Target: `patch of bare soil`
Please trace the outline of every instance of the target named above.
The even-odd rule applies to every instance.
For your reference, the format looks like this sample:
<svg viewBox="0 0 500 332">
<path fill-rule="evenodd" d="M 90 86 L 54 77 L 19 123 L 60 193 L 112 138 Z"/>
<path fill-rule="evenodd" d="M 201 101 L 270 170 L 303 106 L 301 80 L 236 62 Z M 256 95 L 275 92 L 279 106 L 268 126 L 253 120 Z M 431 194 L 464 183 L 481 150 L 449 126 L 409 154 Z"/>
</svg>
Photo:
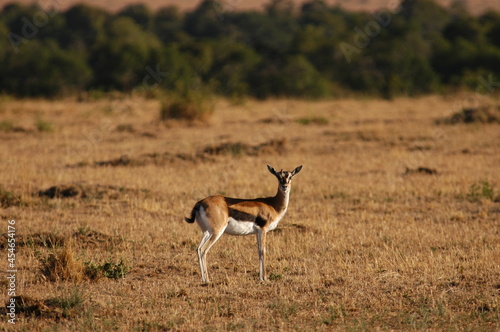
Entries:
<svg viewBox="0 0 500 332">
<path fill-rule="evenodd" d="M 437 124 L 441 124 L 478 123 L 496 123 L 500 124 L 500 106 L 483 106 L 475 108 L 465 108 L 461 111 L 453 114 L 450 116 L 436 121 Z"/>
<path fill-rule="evenodd" d="M 94 162 L 93 166 L 100 167 L 108 167 L 131 166 L 135 167 L 148 165 L 152 164 L 153 165 L 162 166 L 179 160 L 195 162 L 200 161 L 207 161 L 207 158 L 203 155 L 198 154 L 194 155 L 184 154 L 173 154 L 167 152 L 163 153 L 145 153 L 138 156 L 134 158 L 124 155 L 118 158 L 109 160 L 99 161 Z M 78 167 L 89 166 L 85 163 L 78 163 L 73 165 L 69 165 L 69 167 Z"/>
<path fill-rule="evenodd" d="M 66 237 L 58 234 L 46 232 L 41 232 L 27 235 L 19 234 L 16 235 L 16 246 L 22 247 L 25 246 L 37 246 L 50 248 L 59 247 L 63 246 L 67 239 Z M 0 240 L 0 248 L 3 248 L 7 246 L 7 238 L 2 237 Z"/>
<path fill-rule="evenodd" d="M 257 123 L 272 124 L 277 124 L 284 125 L 289 123 L 293 121 L 291 119 L 282 117 L 275 116 L 273 117 L 269 117 L 258 120 L 257 119 Z"/>
<path fill-rule="evenodd" d="M 125 194 L 131 193 L 136 194 L 141 192 L 147 194 L 149 191 L 145 189 L 140 190 L 121 187 L 108 185 L 102 185 L 98 184 L 94 185 L 76 184 L 71 184 L 67 185 L 63 184 L 64 185 L 58 185 L 52 186 L 44 190 L 41 190 L 36 194 L 40 197 L 44 197 L 52 199 L 57 198 L 72 198 L 74 197 L 84 199 L 117 199 Z"/>
<path fill-rule="evenodd" d="M 311 232 L 316 233 L 318 232 L 314 229 L 308 226 L 292 223 L 294 224 L 287 224 L 280 226 L 275 230 L 273 232 L 280 234 L 280 233 L 289 232 L 295 232 L 304 233 Z"/>
<path fill-rule="evenodd" d="M 50 248 L 62 247 L 69 242 L 68 241 L 73 240 L 78 246 L 86 248 L 91 247 L 95 247 L 99 245 L 106 245 L 123 242 L 123 240 L 115 236 L 112 236 L 89 229 L 78 229 L 69 236 L 65 235 L 47 232 L 34 233 L 26 235 L 22 234 L 16 234 L 16 246 L 21 247 L 28 246 L 32 246 Z M 0 249 L 6 248 L 8 244 L 8 238 L 5 233 L 0 238 Z"/>
<path fill-rule="evenodd" d="M 264 154 L 281 154 L 287 151 L 287 139 L 273 139 L 257 145 L 253 145 L 240 142 L 229 142 L 211 146 L 207 146 L 194 154 L 172 154 L 167 152 L 163 153 L 144 153 L 134 158 L 124 155 L 119 158 L 101 161 L 97 161 L 92 165 L 99 167 L 137 166 L 154 165 L 160 166 L 177 161 L 202 162 L 213 161 L 213 156 L 227 155 L 236 157 L 245 155 L 248 156 L 258 156 Z M 80 193 L 79 189 L 74 190 L 70 188 L 49 188 L 47 192 L 39 195 L 54 198 L 54 195 L 65 197 L 69 197 L 78 196 Z M 70 165 L 66 167 L 79 167 L 88 166 L 89 164 L 82 162 Z M 74 195 L 72 196 L 64 196 L 66 195 Z"/>
<path fill-rule="evenodd" d="M 356 130 L 358 131 L 329 131 L 324 131 L 324 135 L 333 136 L 336 141 L 347 142 L 357 140 L 365 142 L 378 142 L 383 140 L 377 132 L 368 130 L 366 131 Z"/>
<path fill-rule="evenodd" d="M 263 154 L 269 154 L 276 153 L 281 154 L 286 151 L 287 139 L 274 139 L 257 145 L 251 145 L 239 142 L 232 143 L 232 142 L 222 144 L 214 146 L 208 146 L 202 150 L 201 154 L 216 155 L 225 155 L 240 156 L 242 155 L 255 156 Z"/>
<path fill-rule="evenodd" d="M 30 297 L 24 296 L 15 296 L 13 298 L 15 305 L 15 312 L 16 316 L 21 315 L 25 317 L 30 317 L 45 318 L 59 320 L 64 317 L 62 308 L 56 305 L 57 303 L 52 299 L 48 300 L 44 300 L 36 299 Z M 7 306 L 11 302 L 7 302 L 6 305 L 1 307 L 0 312 L 2 316 L 6 316 L 8 311 Z"/>
</svg>

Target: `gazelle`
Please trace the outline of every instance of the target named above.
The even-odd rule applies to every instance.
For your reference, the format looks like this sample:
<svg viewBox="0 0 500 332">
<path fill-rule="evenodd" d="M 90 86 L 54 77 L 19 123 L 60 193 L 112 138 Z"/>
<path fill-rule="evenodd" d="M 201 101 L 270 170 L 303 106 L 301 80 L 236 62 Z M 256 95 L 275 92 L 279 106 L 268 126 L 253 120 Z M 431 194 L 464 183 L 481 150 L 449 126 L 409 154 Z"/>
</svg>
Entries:
<svg viewBox="0 0 500 332">
<path fill-rule="evenodd" d="M 231 235 L 243 235 L 256 234 L 257 240 L 260 265 L 260 279 L 265 281 L 265 269 L 264 265 L 265 253 L 265 240 L 267 232 L 275 229 L 286 212 L 288 205 L 292 178 L 302 170 L 302 165 L 297 167 L 292 171 L 276 171 L 272 166 L 267 165 L 268 170 L 277 177 L 279 184 L 277 194 L 272 197 L 249 199 L 230 198 L 219 195 L 207 197 L 196 203 L 191 213 L 191 217 L 184 219 L 189 223 L 197 222 L 203 233 L 201 241 L 197 249 L 202 280 L 205 283 L 209 282 L 206 259 L 207 253 L 224 232 Z"/>
</svg>

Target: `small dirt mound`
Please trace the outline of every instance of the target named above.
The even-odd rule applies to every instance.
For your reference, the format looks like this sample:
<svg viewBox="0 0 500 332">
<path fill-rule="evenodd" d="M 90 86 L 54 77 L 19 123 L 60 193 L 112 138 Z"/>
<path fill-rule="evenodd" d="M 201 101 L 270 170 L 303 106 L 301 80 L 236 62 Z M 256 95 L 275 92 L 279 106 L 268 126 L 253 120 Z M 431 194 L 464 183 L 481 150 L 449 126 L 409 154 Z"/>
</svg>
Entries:
<svg viewBox="0 0 500 332">
<path fill-rule="evenodd" d="M 117 199 L 124 195 L 131 193 L 135 195 L 143 193 L 149 193 L 148 189 L 140 189 L 140 190 L 108 185 L 102 185 L 98 184 L 94 185 L 76 184 L 68 185 L 64 184 L 62 185 L 56 185 L 44 190 L 40 190 L 38 193 L 38 197 L 45 197 L 53 199 L 58 198 L 64 199 L 65 198 L 99 199 Z"/>
<path fill-rule="evenodd" d="M 292 120 L 287 118 L 275 116 L 273 117 L 264 118 L 256 121 L 258 122 L 256 123 L 273 124 L 278 124 L 282 125 L 290 123 Z"/>
<path fill-rule="evenodd" d="M 15 308 L 13 309 L 16 316 L 22 314 L 26 317 L 38 317 L 53 318 L 57 316 L 52 313 L 50 308 L 46 305 L 44 301 L 24 296 L 16 296 L 12 298 L 14 302 Z M 6 307 L 11 305 L 10 298 L 6 305 L 0 309 L 0 311 L 4 317 L 7 313 L 11 311 Z"/>
<path fill-rule="evenodd" d="M 48 319 L 52 319 L 58 321 L 65 318 L 72 318 L 77 316 L 79 312 L 78 310 L 83 300 L 79 298 L 53 298 L 45 300 L 37 299 L 26 296 L 16 296 L 12 297 L 15 308 L 10 309 L 8 306 L 12 303 L 10 299 L 6 302 L 6 305 L 0 308 L 0 314 L 7 316 L 13 310 L 16 316 L 20 315 L 26 317 L 32 317 Z"/>
<path fill-rule="evenodd" d="M 403 175 L 416 174 L 421 174 L 434 175 L 438 174 L 437 170 L 431 168 L 425 167 L 419 167 L 415 169 L 411 169 L 407 167 Z"/>
<path fill-rule="evenodd" d="M 84 247 L 93 247 L 97 246 L 101 244 L 109 244 L 115 242 L 121 242 L 121 240 L 116 237 L 105 234 L 94 230 L 88 229 L 81 229 L 74 232 L 72 236 L 76 243 Z"/>
<path fill-rule="evenodd" d="M 161 166 L 172 163 L 179 160 L 184 161 L 188 161 L 195 162 L 200 161 L 205 161 L 209 158 L 202 154 L 191 155 L 187 154 L 173 154 L 166 152 L 162 153 L 145 153 L 140 155 L 135 158 L 131 158 L 125 155 L 115 159 L 94 162 L 94 166 L 99 167 L 106 167 L 108 166 L 113 167 L 126 166 L 133 167 L 149 165 L 154 164 L 152 165 Z M 73 165 L 68 165 L 68 167 L 81 167 L 88 165 L 84 163 L 78 163 Z"/>
<path fill-rule="evenodd" d="M 201 151 L 201 154 L 216 155 L 226 155 L 239 156 L 244 155 L 255 156 L 263 154 L 272 153 L 278 153 L 280 154 L 286 151 L 286 139 L 278 139 L 274 140 L 271 140 L 258 145 L 250 145 L 243 143 L 239 142 L 231 143 L 233 142 L 225 143 L 215 146 L 209 146 L 205 148 Z"/>
<path fill-rule="evenodd" d="M 298 224 L 292 223 L 294 224 L 287 224 L 279 227 L 273 232 L 280 233 L 290 231 L 295 231 L 300 233 L 304 233 L 311 232 L 315 233 L 317 232 L 313 229 L 309 227 L 304 225 Z"/>
<path fill-rule="evenodd" d="M 53 186 L 45 190 L 41 190 L 38 192 L 38 196 L 42 197 L 44 196 L 50 198 L 67 198 L 79 196 L 85 196 L 84 190 L 81 186 L 75 185 L 60 185 L 58 186 Z"/>
<path fill-rule="evenodd" d="M 44 233 L 38 233 L 27 235 L 20 234 L 16 234 L 16 247 L 35 246 L 51 248 L 60 247 L 64 245 L 66 238 L 63 236 L 52 233 L 42 232 Z M 0 249 L 6 248 L 8 244 L 8 238 L 6 234 L 2 234 L 0 238 Z"/>
<path fill-rule="evenodd" d="M 481 106 L 483 107 L 471 108 L 465 108 L 461 111 L 453 114 L 446 118 L 437 120 L 436 123 L 439 124 L 452 124 L 467 123 L 465 124 L 474 123 L 500 123 L 500 107 L 498 106 L 495 107 L 491 106 Z"/>
<path fill-rule="evenodd" d="M 81 228 L 72 233 L 70 236 L 56 233 L 43 232 L 25 235 L 21 234 L 16 234 L 16 246 L 21 247 L 29 246 L 30 247 L 60 248 L 66 245 L 69 240 L 73 240 L 76 246 L 87 248 L 88 247 L 95 247 L 101 245 L 112 245 L 122 243 L 123 239 L 119 237 L 105 234 L 85 227 L 86 228 Z M 8 245 L 8 238 L 7 234 L 2 234 L 0 237 L 0 249 L 5 249 Z"/>
<path fill-rule="evenodd" d="M 281 154 L 287 151 L 287 139 L 275 139 L 256 145 L 252 145 L 239 142 L 230 142 L 212 146 L 207 146 L 194 154 L 172 154 L 167 152 L 161 153 L 145 153 L 140 155 L 135 158 L 131 158 L 126 155 L 113 159 L 95 162 L 94 166 L 98 167 L 139 166 L 152 165 L 161 166 L 178 161 L 200 162 L 213 161 L 214 156 L 230 155 L 235 157 L 244 155 L 251 156 L 256 156 L 264 154 L 272 154 L 276 153 Z M 81 162 L 76 164 L 66 165 L 71 168 L 88 166 L 89 163 Z M 47 194 L 38 194 L 41 196 L 47 196 L 52 198 L 49 191 Z M 57 198 L 61 195 L 54 194 Z M 55 193 L 61 192 L 56 190 Z"/>
<path fill-rule="evenodd" d="M 66 240 L 64 236 L 53 233 L 45 232 L 40 233 L 36 233 L 32 234 L 26 236 L 21 234 L 17 235 L 16 242 L 16 246 L 36 246 L 50 248 L 61 247 L 65 244 Z M 0 241 L 0 248 L 6 246 L 6 242 Z"/>
<path fill-rule="evenodd" d="M 131 165 L 134 161 L 130 159 L 127 155 L 124 155 L 116 159 L 114 159 L 103 161 L 98 161 L 93 164 L 96 166 L 126 166 Z"/>
</svg>

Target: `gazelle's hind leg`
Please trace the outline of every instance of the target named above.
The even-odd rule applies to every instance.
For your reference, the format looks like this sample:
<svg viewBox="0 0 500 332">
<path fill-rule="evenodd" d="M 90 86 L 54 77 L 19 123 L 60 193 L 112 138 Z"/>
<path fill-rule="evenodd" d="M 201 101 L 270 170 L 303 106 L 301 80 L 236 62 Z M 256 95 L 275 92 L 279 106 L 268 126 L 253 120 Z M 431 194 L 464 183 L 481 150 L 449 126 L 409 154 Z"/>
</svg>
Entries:
<svg viewBox="0 0 500 332">
<path fill-rule="evenodd" d="M 223 233 L 222 231 L 216 233 L 207 231 L 204 234 L 201 242 L 197 250 L 199 259 L 201 275 L 202 275 L 202 280 L 205 284 L 210 281 L 208 275 L 206 255 L 211 248 L 218 240 Z"/>
<path fill-rule="evenodd" d="M 206 256 L 208 252 L 211 248 L 218 240 L 223 233 L 228 224 L 224 221 L 223 217 L 228 218 L 224 216 L 216 216 L 220 218 L 215 219 L 213 215 L 214 220 L 210 220 L 210 214 L 207 214 L 204 208 L 200 208 L 199 212 L 197 213 L 196 220 L 199 226 L 203 232 L 203 236 L 201 241 L 197 249 L 199 261 L 202 280 L 205 283 L 209 282 L 209 278 L 208 273 Z"/>
<path fill-rule="evenodd" d="M 209 231 L 204 231 L 202 239 L 197 249 L 197 250 L 199 261 L 201 275 L 203 282 L 208 282 L 208 278 L 206 270 L 206 251 L 202 251 L 204 246 L 208 241 L 212 235 L 213 234 Z"/>
</svg>

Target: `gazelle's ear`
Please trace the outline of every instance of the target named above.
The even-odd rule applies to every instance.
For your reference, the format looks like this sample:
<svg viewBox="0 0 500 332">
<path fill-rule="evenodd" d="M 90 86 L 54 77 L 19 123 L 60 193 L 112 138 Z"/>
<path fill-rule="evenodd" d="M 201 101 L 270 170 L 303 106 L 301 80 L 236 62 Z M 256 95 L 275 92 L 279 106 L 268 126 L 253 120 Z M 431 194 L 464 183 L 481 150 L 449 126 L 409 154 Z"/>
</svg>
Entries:
<svg viewBox="0 0 500 332">
<path fill-rule="evenodd" d="M 300 172 L 302 168 L 302 165 L 301 165 L 297 167 L 292 171 L 291 175 L 292 173 L 292 176 L 294 176 Z"/>
<path fill-rule="evenodd" d="M 278 176 L 277 173 L 277 172 L 272 166 L 268 165 L 267 166 L 268 169 L 273 175 Z"/>
</svg>

